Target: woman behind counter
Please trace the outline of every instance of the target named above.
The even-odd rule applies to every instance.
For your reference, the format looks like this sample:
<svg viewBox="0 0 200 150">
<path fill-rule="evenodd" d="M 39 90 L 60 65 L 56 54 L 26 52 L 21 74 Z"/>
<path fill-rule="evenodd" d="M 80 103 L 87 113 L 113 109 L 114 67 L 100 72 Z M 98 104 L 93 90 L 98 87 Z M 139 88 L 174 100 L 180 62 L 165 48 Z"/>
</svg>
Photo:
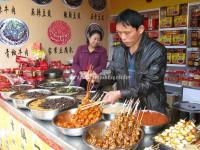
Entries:
<svg viewBox="0 0 200 150">
<path fill-rule="evenodd" d="M 102 70 L 106 68 L 107 60 L 107 51 L 104 47 L 100 46 L 100 44 L 103 38 L 103 30 L 100 28 L 97 27 L 88 29 L 86 37 L 87 39 L 87 44 L 79 46 L 73 58 L 73 62 L 72 67 L 74 70 L 77 77 L 75 83 L 77 86 L 81 86 L 85 88 L 86 88 L 87 84 L 87 81 L 85 80 L 85 76 L 88 70 L 90 65 L 92 66 L 93 70 L 93 74 L 99 74 Z"/>
</svg>

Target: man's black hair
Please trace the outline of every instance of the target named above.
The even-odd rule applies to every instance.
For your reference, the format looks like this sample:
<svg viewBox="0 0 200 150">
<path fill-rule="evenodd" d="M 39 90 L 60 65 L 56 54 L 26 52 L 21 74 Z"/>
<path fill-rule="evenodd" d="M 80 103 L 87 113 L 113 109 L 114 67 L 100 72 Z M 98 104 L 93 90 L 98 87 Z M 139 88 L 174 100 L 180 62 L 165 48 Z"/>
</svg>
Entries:
<svg viewBox="0 0 200 150">
<path fill-rule="evenodd" d="M 122 23 L 124 25 L 128 25 L 133 27 L 134 28 L 138 29 L 141 26 L 139 25 L 143 25 L 143 16 L 139 13 L 136 11 L 129 9 L 127 9 L 123 11 L 116 17 L 115 22 L 118 23 Z"/>
</svg>

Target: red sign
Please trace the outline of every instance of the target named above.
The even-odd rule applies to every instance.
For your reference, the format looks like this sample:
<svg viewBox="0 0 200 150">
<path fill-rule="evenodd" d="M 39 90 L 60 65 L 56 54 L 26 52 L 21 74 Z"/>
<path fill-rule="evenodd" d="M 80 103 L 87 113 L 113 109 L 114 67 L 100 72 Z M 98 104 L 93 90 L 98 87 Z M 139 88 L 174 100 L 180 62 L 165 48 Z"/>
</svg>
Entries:
<svg viewBox="0 0 200 150">
<path fill-rule="evenodd" d="M 50 40 L 54 43 L 58 45 L 63 45 L 67 43 L 71 38 L 71 29 L 69 25 L 65 22 L 60 20 L 56 20 L 58 21 L 55 21 L 49 26 L 48 31 L 48 36 Z"/>
</svg>

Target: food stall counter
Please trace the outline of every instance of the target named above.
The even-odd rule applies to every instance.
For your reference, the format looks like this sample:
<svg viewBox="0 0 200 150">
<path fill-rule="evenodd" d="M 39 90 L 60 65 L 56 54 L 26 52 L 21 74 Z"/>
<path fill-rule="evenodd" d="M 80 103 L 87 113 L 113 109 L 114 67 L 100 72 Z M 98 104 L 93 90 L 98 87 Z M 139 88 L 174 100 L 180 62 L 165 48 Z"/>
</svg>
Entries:
<svg viewBox="0 0 200 150">
<path fill-rule="evenodd" d="M 51 149 L 58 150 L 87 150 L 90 148 L 85 144 L 83 143 L 82 138 L 83 137 L 72 137 L 64 135 L 58 131 L 57 130 L 52 124 L 51 121 L 43 121 L 33 118 L 30 111 L 28 110 L 22 109 L 18 109 L 13 106 L 12 102 L 0 99 L 0 148 L 3 149 L 24 149 L 47 150 L 53 150 Z"/>
</svg>

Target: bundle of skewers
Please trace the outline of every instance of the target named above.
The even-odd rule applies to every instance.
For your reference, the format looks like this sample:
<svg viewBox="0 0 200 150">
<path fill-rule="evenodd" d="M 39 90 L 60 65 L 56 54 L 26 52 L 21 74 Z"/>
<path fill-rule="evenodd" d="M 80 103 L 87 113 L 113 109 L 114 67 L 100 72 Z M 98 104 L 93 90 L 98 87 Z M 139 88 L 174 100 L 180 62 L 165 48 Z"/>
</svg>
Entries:
<svg viewBox="0 0 200 150">
<path fill-rule="evenodd" d="M 141 126 L 141 117 L 139 120 L 139 118 L 136 112 L 137 112 L 138 107 L 139 103 L 139 99 L 134 103 L 133 99 L 128 101 L 125 101 L 123 108 L 116 116 L 114 120 L 111 121 L 109 126 L 101 137 L 95 135 L 94 132 L 89 132 L 88 136 L 86 138 L 87 142 L 94 146 L 98 148 L 108 149 L 125 148 L 132 148 L 130 147 L 136 144 L 140 141 L 142 135 Z"/>
</svg>

